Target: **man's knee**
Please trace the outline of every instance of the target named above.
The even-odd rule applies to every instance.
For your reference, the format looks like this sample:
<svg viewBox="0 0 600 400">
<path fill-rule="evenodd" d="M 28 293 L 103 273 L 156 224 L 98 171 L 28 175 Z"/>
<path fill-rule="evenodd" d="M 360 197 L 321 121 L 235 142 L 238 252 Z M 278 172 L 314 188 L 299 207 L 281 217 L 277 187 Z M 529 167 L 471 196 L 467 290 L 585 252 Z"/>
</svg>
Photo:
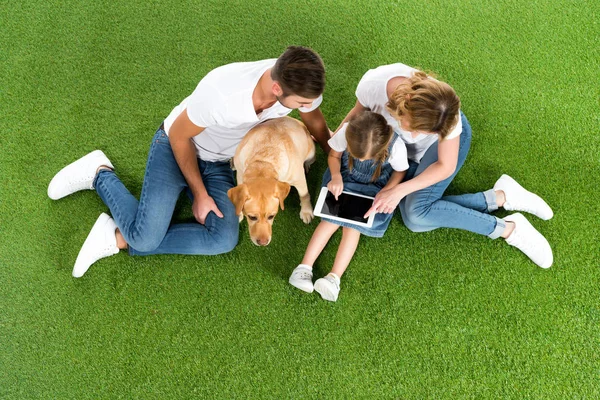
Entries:
<svg viewBox="0 0 600 400">
<path fill-rule="evenodd" d="M 159 247 L 163 240 L 164 236 L 160 237 L 156 235 L 146 235 L 144 236 L 139 236 L 132 238 L 127 242 L 129 246 L 139 252 L 151 252 L 155 250 Z"/>
<path fill-rule="evenodd" d="M 225 214 L 224 218 L 220 220 L 216 227 L 215 236 L 215 254 L 221 254 L 230 252 L 235 248 L 239 240 L 239 220 L 237 216 L 233 214 L 234 215 Z"/>
</svg>

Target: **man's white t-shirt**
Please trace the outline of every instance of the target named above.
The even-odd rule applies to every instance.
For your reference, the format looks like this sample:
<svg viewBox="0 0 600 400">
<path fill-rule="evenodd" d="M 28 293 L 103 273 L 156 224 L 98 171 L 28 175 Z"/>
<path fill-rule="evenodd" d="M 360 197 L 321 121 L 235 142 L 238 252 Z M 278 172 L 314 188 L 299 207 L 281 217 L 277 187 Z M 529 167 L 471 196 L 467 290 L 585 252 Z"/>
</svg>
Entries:
<svg viewBox="0 0 600 400">
<path fill-rule="evenodd" d="M 391 151 L 388 157 L 388 161 L 395 171 L 404 171 L 409 168 L 406 148 L 402 140 L 396 140 L 392 147 Z M 345 123 L 328 142 L 329 146 L 334 150 L 338 152 L 342 152 L 347 149 L 346 129 L 349 123 Z"/>
<path fill-rule="evenodd" d="M 387 84 L 392 78 L 399 77 L 405 77 L 410 78 L 418 70 L 400 63 L 395 64 L 385 65 L 366 72 L 359 83 L 356 92 L 356 97 L 361 104 L 371 110 L 384 116 L 388 122 L 406 145 L 408 158 L 418 163 L 421 159 L 429 147 L 438 140 L 438 134 L 419 134 L 417 137 L 413 138 L 410 132 L 403 130 L 397 120 L 387 111 L 386 106 L 389 100 L 387 94 Z M 446 138 L 446 140 L 458 137 L 462 131 L 462 123 L 460 117 L 456 126 Z"/>
<path fill-rule="evenodd" d="M 173 123 L 183 110 L 187 109 L 188 116 L 192 123 L 206 129 L 198 135 L 192 138 L 199 158 L 205 161 L 226 161 L 234 156 L 237 146 L 249 130 L 263 121 L 288 115 L 292 110 L 277 102 L 257 115 L 252 100 L 252 94 L 262 74 L 275 65 L 277 58 L 259 61 L 228 64 L 217 68 L 208 73 L 200 82 L 192 94 L 175 107 L 163 123 L 167 135 Z M 322 95 L 312 103 L 310 108 L 299 108 L 299 112 L 309 112 L 318 108 L 322 101 Z"/>
</svg>

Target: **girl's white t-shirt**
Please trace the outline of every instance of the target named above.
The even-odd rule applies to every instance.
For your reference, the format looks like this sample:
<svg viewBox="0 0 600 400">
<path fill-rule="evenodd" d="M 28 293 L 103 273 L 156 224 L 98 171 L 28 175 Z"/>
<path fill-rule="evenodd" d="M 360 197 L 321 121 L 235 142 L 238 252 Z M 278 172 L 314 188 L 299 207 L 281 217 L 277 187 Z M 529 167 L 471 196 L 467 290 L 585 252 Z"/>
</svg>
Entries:
<svg viewBox="0 0 600 400">
<path fill-rule="evenodd" d="M 429 147 L 438 140 L 438 134 L 420 134 L 413 138 L 411 133 L 402 129 L 398 121 L 387 111 L 386 106 L 389 100 L 387 94 L 387 84 L 392 78 L 399 77 L 412 77 L 418 70 L 400 63 L 385 65 L 366 72 L 359 83 L 356 92 L 356 97 L 361 104 L 371 110 L 384 116 L 388 122 L 406 145 L 408 159 L 419 162 Z M 456 126 L 446 138 L 446 140 L 458 137 L 462 131 L 462 123 L 460 117 Z"/>
<path fill-rule="evenodd" d="M 277 102 L 269 108 L 262 111 L 258 116 L 255 112 L 252 97 L 253 92 L 262 74 L 275 65 L 277 58 L 259 61 L 228 64 L 217 68 L 208 73 L 199 83 L 193 93 L 174 108 L 164 122 L 165 130 L 168 135 L 173 123 L 183 110 L 187 109 L 188 116 L 192 123 L 200 127 L 205 127 L 204 131 L 192 138 L 199 158 L 206 161 L 224 161 L 233 157 L 238 145 L 249 130 L 263 121 L 288 115 L 292 110 Z M 297 109 L 301 112 L 309 112 L 318 108 L 322 101 L 321 95 L 312 104 L 310 108 L 304 107 Z"/>
<path fill-rule="evenodd" d="M 388 161 L 394 170 L 399 171 L 404 171 L 409 168 L 406 149 L 403 140 L 396 140 L 392 148 L 388 158 Z M 345 133 L 348 123 L 345 123 L 335 134 L 334 136 L 329 139 L 328 144 L 334 150 L 338 152 L 342 152 L 347 149 L 347 142 Z"/>
</svg>

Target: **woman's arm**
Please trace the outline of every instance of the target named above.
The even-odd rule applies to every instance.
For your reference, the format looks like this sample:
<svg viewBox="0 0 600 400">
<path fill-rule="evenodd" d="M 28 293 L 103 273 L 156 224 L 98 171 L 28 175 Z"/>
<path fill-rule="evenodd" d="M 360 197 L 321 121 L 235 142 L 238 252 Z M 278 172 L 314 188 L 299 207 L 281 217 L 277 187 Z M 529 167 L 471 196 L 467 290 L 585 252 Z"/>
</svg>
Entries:
<svg viewBox="0 0 600 400">
<path fill-rule="evenodd" d="M 372 212 L 384 212 L 383 210 L 395 209 L 403 198 L 409 194 L 425 188 L 442 181 L 450 177 L 455 172 L 458 159 L 458 154 L 460 142 L 460 136 L 449 140 L 441 140 L 438 144 L 438 160 L 429 166 L 419 175 L 388 190 L 382 190 L 377 195 L 373 205 L 364 217 L 368 217 Z"/>
</svg>

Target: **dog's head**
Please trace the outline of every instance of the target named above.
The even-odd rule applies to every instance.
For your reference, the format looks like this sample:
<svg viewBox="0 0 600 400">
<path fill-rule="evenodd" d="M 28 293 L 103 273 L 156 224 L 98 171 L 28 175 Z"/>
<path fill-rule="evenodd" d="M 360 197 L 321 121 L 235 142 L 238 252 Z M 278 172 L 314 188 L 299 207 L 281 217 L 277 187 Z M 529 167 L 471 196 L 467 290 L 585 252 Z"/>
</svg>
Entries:
<svg viewBox="0 0 600 400">
<path fill-rule="evenodd" d="M 240 216 L 244 215 L 248 221 L 249 231 L 251 239 L 255 245 L 265 246 L 270 243 L 272 235 L 272 225 L 279 208 L 284 209 L 284 201 L 290 190 L 290 185 L 286 183 L 280 182 L 275 179 L 256 179 L 249 183 L 242 184 L 230 189 L 227 195 L 236 208 L 236 214 Z"/>
</svg>

